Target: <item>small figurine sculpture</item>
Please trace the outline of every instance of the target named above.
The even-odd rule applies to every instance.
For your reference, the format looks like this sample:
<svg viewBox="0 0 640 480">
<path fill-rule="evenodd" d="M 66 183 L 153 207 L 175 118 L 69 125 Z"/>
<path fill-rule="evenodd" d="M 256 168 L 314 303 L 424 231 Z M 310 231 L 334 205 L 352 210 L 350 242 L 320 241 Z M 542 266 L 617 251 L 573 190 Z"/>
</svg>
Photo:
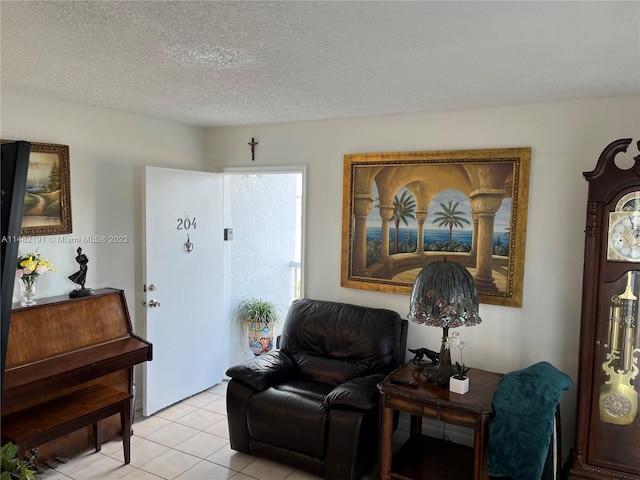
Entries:
<svg viewBox="0 0 640 480">
<path fill-rule="evenodd" d="M 439 361 L 439 353 L 426 348 L 421 348 L 417 349 L 407 349 L 416 356 L 412 360 L 413 365 L 421 365 L 421 362 L 425 355 L 431 360 L 432 364 L 436 365 Z"/>
<path fill-rule="evenodd" d="M 69 298 L 75 298 L 93 295 L 94 293 L 93 289 L 89 288 L 85 288 L 85 282 L 86 280 L 88 259 L 86 255 L 82 253 L 82 248 L 78 247 L 77 250 L 77 256 L 74 258 L 79 265 L 79 270 L 68 277 L 73 282 L 79 285 L 79 287 L 69 293 Z"/>
</svg>

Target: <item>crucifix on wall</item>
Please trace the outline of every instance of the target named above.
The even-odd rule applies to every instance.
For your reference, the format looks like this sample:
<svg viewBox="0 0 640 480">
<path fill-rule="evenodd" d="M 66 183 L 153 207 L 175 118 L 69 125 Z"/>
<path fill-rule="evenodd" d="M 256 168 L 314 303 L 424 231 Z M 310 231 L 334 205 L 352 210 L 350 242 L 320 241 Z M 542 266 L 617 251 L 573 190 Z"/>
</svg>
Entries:
<svg viewBox="0 0 640 480">
<path fill-rule="evenodd" d="M 251 156 L 252 156 L 251 160 L 254 161 L 255 161 L 255 146 L 258 144 L 252 136 L 251 142 L 250 142 L 247 144 L 251 146 Z"/>
</svg>

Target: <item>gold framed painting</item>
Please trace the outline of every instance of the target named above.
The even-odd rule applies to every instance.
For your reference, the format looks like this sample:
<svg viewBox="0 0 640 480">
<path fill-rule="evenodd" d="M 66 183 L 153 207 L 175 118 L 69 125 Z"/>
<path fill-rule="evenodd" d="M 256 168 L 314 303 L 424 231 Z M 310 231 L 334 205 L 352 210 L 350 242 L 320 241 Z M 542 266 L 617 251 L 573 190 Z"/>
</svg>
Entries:
<svg viewBox="0 0 640 480">
<path fill-rule="evenodd" d="M 70 179 L 69 146 L 56 144 L 30 142 L 31 146 L 27 177 L 24 208 L 21 232 L 22 236 L 52 235 L 72 233 L 72 222 L 70 192 Z M 3 144 L 12 140 L 1 140 Z"/>
<path fill-rule="evenodd" d="M 531 147 L 522 148 L 351 154 L 344 155 L 341 275 L 341 286 L 392 293 L 410 294 L 417 274 L 428 263 L 445 259 L 458 262 L 467 268 L 476 282 L 481 303 L 518 307 L 522 307 L 524 267 Z"/>
</svg>

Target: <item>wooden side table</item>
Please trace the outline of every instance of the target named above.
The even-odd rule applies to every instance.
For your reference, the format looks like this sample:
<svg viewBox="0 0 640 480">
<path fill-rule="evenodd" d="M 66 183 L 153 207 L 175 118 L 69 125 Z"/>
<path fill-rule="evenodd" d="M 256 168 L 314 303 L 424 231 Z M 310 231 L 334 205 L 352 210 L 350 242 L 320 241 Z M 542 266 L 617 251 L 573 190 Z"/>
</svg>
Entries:
<svg viewBox="0 0 640 480">
<path fill-rule="evenodd" d="M 471 369 L 468 373 L 470 380 L 470 391 L 463 395 L 449 392 L 448 388 L 435 385 L 422 375 L 422 369 L 409 362 L 391 373 L 378 387 L 381 395 L 380 410 L 379 476 L 380 480 L 398 479 L 463 479 L 488 480 L 485 449 L 488 438 L 488 426 L 493 414 L 492 399 L 502 375 L 478 369 Z M 474 448 L 467 447 L 424 436 L 421 431 L 423 417 L 429 418 L 474 429 Z M 411 414 L 410 438 L 392 459 L 393 413 L 394 409 Z M 417 382 L 418 387 L 411 387 L 393 383 L 391 379 Z"/>
</svg>

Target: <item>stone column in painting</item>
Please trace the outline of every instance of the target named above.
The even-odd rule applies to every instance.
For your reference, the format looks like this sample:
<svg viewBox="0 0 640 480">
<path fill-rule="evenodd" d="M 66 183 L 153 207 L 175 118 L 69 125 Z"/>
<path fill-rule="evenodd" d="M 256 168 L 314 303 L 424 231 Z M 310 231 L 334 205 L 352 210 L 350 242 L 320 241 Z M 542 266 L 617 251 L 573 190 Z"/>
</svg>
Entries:
<svg viewBox="0 0 640 480">
<path fill-rule="evenodd" d="M 379 207 L 381 219 L 381 252 L 380 259 L 386 259 L 390 256 L 389 249 L 389 243 L 390 239 L 389 228 L 390 221 L 393 215 L 394 210 L 394 206 L 386 206 L 380 205 Z"/>
<path fill-rule="evenodd" d="M 417 246 L 415 254 L 424 254 L 424 223 L 426 220 L 428 212 L 425 210 L 415 210 L 415 217 L 417 221 L 418 225 L 418 233 Z"/>
<path fill-rule="evenodd" d="M 366 223 L 367 217 L 371 210 L 374 198 L 369 194 L 356 194 L 354 197 L 354 233 L 352 264 L 352 275 L 357 276 L 361 276 L 366 274 Z"/>
<path fill-rule="evenodd" d="M 475 279 L 478 290 L 497 290 L 492 274 L 493 258 L 493 243 L 494 223 L 495 215 L 501 205 L 504 194 L 504 190 L 484 190 L 471 193 L 471 203 L 474 214 L 478 217 L 476 271 Z"/>
</svg>

